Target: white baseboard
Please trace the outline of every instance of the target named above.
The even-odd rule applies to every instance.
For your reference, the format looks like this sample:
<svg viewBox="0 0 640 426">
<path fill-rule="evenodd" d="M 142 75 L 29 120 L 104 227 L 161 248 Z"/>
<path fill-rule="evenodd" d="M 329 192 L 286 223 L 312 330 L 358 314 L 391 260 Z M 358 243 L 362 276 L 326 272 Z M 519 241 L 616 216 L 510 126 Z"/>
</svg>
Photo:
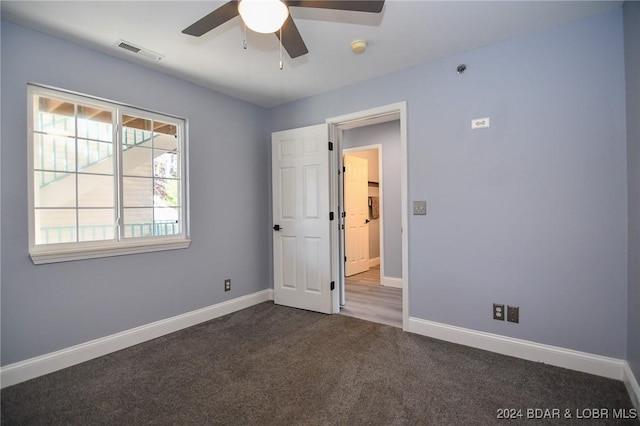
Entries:
<svg viewBox="0 0 640 426">
<path fill-rule="evenodd" d="M 268 289 L 259 292 L 138 327 L 61 350 L 5 366 L 0 369 L 0 389 L 9 386 L 99 357 L 213 319 L 244 309 L 259 303 L 273 299 L 273 289 Z M 640 387 L 637 380 L 626 361 L 532 342 L 410 317 L 408 323 L 407 331 L 447 341 L 507 355 L 624 381 L 631 399 L 636 409 L 640 411 Z"/>
<path fill-rule="evenodd" d="M 375 257 L 377 258 L 370 258 L 369 261 L 369 267 L 374 267 L 380 265 L 380 257 Z"/>
<path fill-rule="evenodd" d="M 624 360 L 601 356 L 573 350 L 503 336 L 410 317 L 407 331 L 426 336 L 502 354 L 532 361 L 539 362 L 618 380 L 624 380 Z"/>
<path fill-rule="evenodd" d="M 625 362 L 624 369 L 624 382 L 627 390 L 629 394 L 631 400 L 636 410 L 640 412 L 640 386 L 629 365 L 628 362 Z"/>
<path fill-rule="evenodd" d="M 43 375 L 47 374 L 105 355 L 185 328 L 238 311 L 269 300 L 273 300 L 273 289 L 268 289 L 197 310 L 148 324 L 51 353 L 8 365 L 0 369 L 0 389 L 9 386 Z"/>
<path fill-rule="evenodd" d="M 402 288 L 403 286 L 403 278 L 399 278 L 387 277 L 386 276 L 381 278 L 381 284 L 384 286 L 398 288 Z"/>
</svg>

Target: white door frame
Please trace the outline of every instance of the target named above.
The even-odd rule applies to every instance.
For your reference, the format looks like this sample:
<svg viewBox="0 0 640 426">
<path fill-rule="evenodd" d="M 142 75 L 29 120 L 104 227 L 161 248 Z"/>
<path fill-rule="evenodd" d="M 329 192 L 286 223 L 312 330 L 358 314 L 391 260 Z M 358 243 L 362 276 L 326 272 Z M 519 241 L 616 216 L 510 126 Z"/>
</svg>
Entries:
<svg viewBox="0 0 640 426">
<path fill-rule="evenodd" d="M 337 172 L 342 170 L 341 147 L 341 138 L 342 130 L 400 119 L 400 142 L 401 154 L 400 158 L 401 190 L 402 262 L 402 280 L 403 330 L 408 330 L 409 307 L 408 236 L 408 181 L 407 132 L 407 121 L 406 102 L 392 104 L 327 119 L 330 140 L 334 142 L 333 161 L 330 161 L 330 207 L 332 211 L 339 212 L 339 202 L 341 194 L 340 186 L 342 175 Z M 338 226 L 332 226 L 331 236 L 332 252 L 332 280 L 339 284 L 340 288 L 344 288 L 344 263 L 340 261 L 344 258 L 343 246 L 339 231 Z M 340 300 L 338 291 L 333 291 L 333 312 L 339 312 Z"/>
</svg>

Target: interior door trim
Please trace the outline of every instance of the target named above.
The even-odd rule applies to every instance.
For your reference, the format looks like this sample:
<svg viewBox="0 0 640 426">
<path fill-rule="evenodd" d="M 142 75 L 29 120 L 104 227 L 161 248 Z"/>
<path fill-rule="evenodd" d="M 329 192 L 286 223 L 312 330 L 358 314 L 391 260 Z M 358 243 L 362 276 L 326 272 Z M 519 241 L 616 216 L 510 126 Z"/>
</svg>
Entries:
<svg viewBox="0 0 640 426">
<path fill-rule="evenodd" d="M 406 101 L 343 115 L 326 119 L 329 129 L 329 137 L 337 146 L 333 152 L 331 166 L 330 181 L 330 205 L 332 210 L 338 209 L 340 190 L 339 186 L 338 170 L 342 170 L 342 161 L 341 156 L 336 154 L 341 152 L 341 134 L 343 130 L 400 119 L 400 137 L 401 199 L 402 263 L 403 330 L 408 331 L 410 282 L 408 265 L 409 255 L 408 236 L 409 232 L 408 217 L 408 168 L 407 145 L 407 108 Z M 343 287 L 344 283 L 343 265 L 340 261 L 341 251 L 339 247 L 341 242 L 337 227 L 332 227 L 332 269 L 333 279 Z M 334 312 L 339 312 L 339 292 L 335 291 L 333 299 L 334 307 Z"/>
</svg>

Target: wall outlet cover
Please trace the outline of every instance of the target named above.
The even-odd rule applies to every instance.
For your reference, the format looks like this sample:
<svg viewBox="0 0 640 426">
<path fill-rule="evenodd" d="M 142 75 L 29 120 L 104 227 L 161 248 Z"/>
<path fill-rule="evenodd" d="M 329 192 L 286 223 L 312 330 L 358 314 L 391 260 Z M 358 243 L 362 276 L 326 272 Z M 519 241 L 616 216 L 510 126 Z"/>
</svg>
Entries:
<svg viewBox="0 0 640 426">
<path fill-rule="evenodd" d="M 495 304 L 494 302 L 493 307 L 493 319 L 498 320 L 504 321 L 505 314 L 504 313 L 504 305 L 502 304 Z"/>
<path fill-rule="evenodd" d="M 426 215 L 426 201 L 414 201 L 413 204 L 413 214 L 416 215 Z"/>
</svg>

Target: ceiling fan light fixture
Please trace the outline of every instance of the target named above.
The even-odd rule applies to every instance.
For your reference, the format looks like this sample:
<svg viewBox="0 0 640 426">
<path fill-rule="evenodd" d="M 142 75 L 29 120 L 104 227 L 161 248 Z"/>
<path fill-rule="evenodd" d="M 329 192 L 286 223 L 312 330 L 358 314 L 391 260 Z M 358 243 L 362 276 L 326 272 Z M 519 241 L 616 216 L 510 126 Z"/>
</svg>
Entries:
<svg viewBox="0 0 640 426">
<path fill-rule="evenodd" d="M 238 11 L 247 27 L 256 32 L 263 33 L 273 33 L 282 27 L 289 14 L 287 6 L 281 0 L 241 0 L 238 5 Z"/>
</svg>

